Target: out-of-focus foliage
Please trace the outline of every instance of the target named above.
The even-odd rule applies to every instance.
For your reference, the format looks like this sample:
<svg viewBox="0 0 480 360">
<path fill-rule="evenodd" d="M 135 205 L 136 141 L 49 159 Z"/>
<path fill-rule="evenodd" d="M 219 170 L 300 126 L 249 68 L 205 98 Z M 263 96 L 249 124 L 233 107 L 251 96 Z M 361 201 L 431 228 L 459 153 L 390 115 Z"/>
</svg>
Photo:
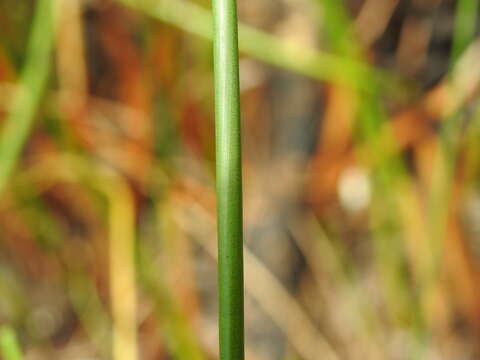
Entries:
<svg viewBox="0 0 480 360">
<path fill-rule="evenodd" d="M 245 219 L 246 358 L 254 360 L 287 359 L 478 359 L 480 330 L 480 166 L 479 85 L 480 77 L 479 2 L 475 0 L 239 0 Z M 5 359 L 200 360 L 218 358 L 214 168 L 214 149 L 211 12 L 209 2 L 189 0 L 1 0 L 0 5 L 0 317 L 0 351 Z"/>
</svg>

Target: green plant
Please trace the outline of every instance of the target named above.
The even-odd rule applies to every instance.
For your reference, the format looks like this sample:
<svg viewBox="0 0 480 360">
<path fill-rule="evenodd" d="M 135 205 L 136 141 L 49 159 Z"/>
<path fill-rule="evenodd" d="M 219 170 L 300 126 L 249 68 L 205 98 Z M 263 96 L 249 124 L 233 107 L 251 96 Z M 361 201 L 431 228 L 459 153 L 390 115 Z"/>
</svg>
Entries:
<svg viewBox="0 0 480 360">
<path fill-rule="evenodd" d="M 459 0 L 456 5 L 455 18 L 454 24 L 453 39 L 451 59 L 452 67 L 466 49 L 468 45 L 472 42 L 475 37 L 475 29 L 478 17 L 479 0 Z"/>
<path fill-rule="evenodd" d="M 37 4 L 25 57 L 26 61 L 23 67 L 17 90 L 14 97 L 10 112 L 7 118 L 0 137 L 0 192 L 6 184 L 16 164 L 33 122 L 35 114 L 46 84 L 51 63 L 50 58 L 54 35 L 53 12 L 53 2 L 49 0 L 39 0 Z"/>
<path fill-rule="evenodd" d="M 0 346 L 2 358 L 6 360 L 20 360 L 24 357 L 22 357 L 20 349 L 16 335 L 13 329 L 9 327 L 5 326 L 0 329 Z"/>
<path fill-rule="evenodd" d="M 214 0 L 213 4 L 214 24 L 214 62 L 215 84 L 216 144 L 217 209 L 219 258 L 219 300 L 220 311 L 219 316 L 220 356 L 222 360 L 235 360 L 244 358 L 244 331 L 243 308 L 244 287 L 243 282 L 243 244 L 241 150 L 239 84 L 238 43 L 236 5 L 236 0 Z"/>
<path fill-rule="evenodd" d="M 362 86 L 367 91 L 372 80 L 386 85 L 390 82 L 396 84 L 399 80 L 386 71 L 375 69 L 363 62 L 355 61 L 351 59 L 300 45 L 290 41 L 285 41 L 276 36 L 241 22 L 239 22 L 239 49 L 244 54 L 271 65 L 315 79 L 337 83 Z M 212 17 L 209 11 L 194 2 L 182 0 L 151 2 L 124 0 L 117 0 L 118 2 L 142 12 L 151 17 L 187 32 L 208 40 L 212 40 Z M 355 77 L 351 74 L 361 74 L 370 79 L 368 83 L 357 83 Z M 395 89 L 390 84 L 389 89 Z M 183 20 L 189 18 L 188 22 Z"/>
</svg>

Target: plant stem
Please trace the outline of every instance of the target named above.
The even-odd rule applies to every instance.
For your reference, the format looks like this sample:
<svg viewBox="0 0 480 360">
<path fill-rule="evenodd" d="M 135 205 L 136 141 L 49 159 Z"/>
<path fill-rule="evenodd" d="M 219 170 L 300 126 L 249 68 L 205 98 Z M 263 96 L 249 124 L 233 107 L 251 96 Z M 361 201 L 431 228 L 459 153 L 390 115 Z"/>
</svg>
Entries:
<svg viewBox="0 0 480 360">
<path fill-rule="evenodd" d="M 282 40 L 278 37 L 240 22 L 238 26 L 239 30 L 239 47 L 242 53 L 271 65 L 296 73 L 322 81 L 359 86 L 364 90 L 368 90 L 372 80 L 382 85 L 393 84 L 389 89 L 395 89 L 395 85 L 400 86 L 400 79 L 386 71 L 375 68 L 365 63 L 300 45 L 290 41 Z M 201 6 L 193 2 L 184 0 L 143 1 L 133 0 L 116 0 L 120 3 L 142 12 L 147 15 L 187 32 L 209 40 L 213 38 L 212 29 L 212 18 L 209 12 Z M 371 80 L 366 83 L 357 83 L 354 74 L 364 73 L 365 77 Z M 186 17 L 190 21 L 185 21 Z"/>
<path fill-rule="evenodd" d="M 479 0 L 458 0 L 456 5 L 453 38 L 451 61 L 453 65 L 458 59 L 475 37 L 475 33 L 476 23 L 478 18 L 477 13 L 478 15 Z"/>
<path fill-rule="evenodd" d="M 243 245 L 241 147 L 240 124 L 239 81 L 237 19 L 235 0 L 213 0 L 214 28 L 214 45 L 216 136 L 217 213 L 218 229 L 219 314 L 220 360 L 237 360 L 244 359 L 244 320 Z"/>
<path fill-rule="evenodd" d="M 22 72 L 20 78 L 19 87 L 14 96 L 10 112 L 3 127 L 0 139 L 0 192 L 4 189 L 17 162 L 23 146 L 26 140 L 47 81 L 51 63 L 50 58 L 54 35 L 53 12 L 53 0 L 40 0 L 35 2 L 36 7 L 29 40 Z"/>
</svg>

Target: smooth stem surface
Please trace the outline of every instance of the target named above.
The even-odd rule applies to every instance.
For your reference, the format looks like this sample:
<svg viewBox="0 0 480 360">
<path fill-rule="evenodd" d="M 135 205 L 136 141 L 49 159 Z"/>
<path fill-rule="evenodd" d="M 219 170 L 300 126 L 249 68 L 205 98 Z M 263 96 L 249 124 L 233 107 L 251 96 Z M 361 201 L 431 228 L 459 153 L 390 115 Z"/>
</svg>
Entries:
<svg viewBox="0 0 480 360">
<path fill-rule="evenodd" d="M 236 0 L 213 0 L 214 28 L 214 54 L 216 118 L 216 159 L 217 197 L 219 280 L 219 305 L 220 309 L 219 318 L 220 353 L 221 360 L 235 360 L 244 359 L 244 320 L 243 309 L 244 303 L 243 256 L 241 153 L 239 85 L 238 48 Z"/>
</svg>

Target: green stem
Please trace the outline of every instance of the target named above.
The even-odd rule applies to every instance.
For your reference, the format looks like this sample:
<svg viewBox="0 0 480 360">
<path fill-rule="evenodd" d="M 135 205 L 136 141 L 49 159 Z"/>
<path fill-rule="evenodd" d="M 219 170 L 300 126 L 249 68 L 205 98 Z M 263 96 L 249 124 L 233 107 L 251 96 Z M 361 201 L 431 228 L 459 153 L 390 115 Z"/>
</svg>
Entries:
<svg viewBox="0 0 480 360">
<path fill-rule="evenodd" d="M 287 41 L 243 23 L 239 23 L 239 48 L 242 53 L 271 65 L 309 77 L 319 80 L 343 84 L 359 86 L 367 92 L 372 79 L 390 91 L 401 85 L 400 79 L 385 71 L 376 69 L 368 64 L 303 46 Z M 208 10 L 193 2 L 182 0 L 147 1 L 135 0 L 116 0 L 120 3 L 142 12 L 151 17 L 208 40 L 212 39 L 212 18 Z M 371 80 L 366 83 L 356 83 L 356 78 L 351 74 L 359 74 L 364 73 L 365 77 Z M 186 17 L 190 21 L 185 21 Z"/>
<path fill-rule="evenodd" d="M 14 168 L 26 140 L 47 81 L 51 62 L 50 57 L 53 40 L 54 29 L 53 18 L 53 0 L 40 0 L 36 2 L 36 8 L 26 54 L 26 60 L 20 78 L 19 84 L 14 97 L 11 109 L 6 121 L 0 137 L 0 192 L 4 188 Z"/>
<path fill-rule="evenodd" d="M 454 31 L 451 60 L 453 66 L 458 59 L 475 37 L 475 29 L 478 16 L 477 17 L 478 12 L 479 0 L 458 0 L 455 13 Z"/>
<path fill-rule="evenodd" d="M 214 28 L 214 51 L 216 118 L 216 165 L 217 187 L 217 204 L 219 259 L 219 317 L 220 359 L 225 360 L 237 360 L 244 359 L 244 317 L 243 313 L 244 299 L 243 268 L 243 244 L 241 150 L 238 51 L 236 0 L 213 0 Z"/>
</svg>

